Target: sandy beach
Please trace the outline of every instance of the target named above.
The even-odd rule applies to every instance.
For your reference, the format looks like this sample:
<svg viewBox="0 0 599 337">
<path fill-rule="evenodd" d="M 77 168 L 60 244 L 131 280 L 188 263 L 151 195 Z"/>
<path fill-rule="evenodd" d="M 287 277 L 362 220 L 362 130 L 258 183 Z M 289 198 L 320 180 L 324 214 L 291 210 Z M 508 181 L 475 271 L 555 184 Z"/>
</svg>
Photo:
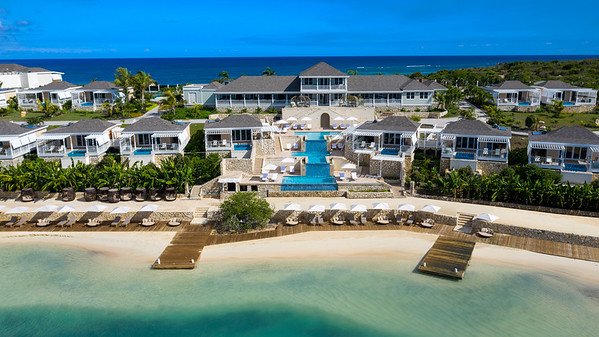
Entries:
<svg viewBox="0 0 599 337">
<path fill-rule="evenodd" d="M 404 231 L 353 231 L 349 232 L 310 232 L 283 237 L 210 246 L 206 247 L 202 254 L 200 263 L 241 262 L 245 261 L 250 262 L 287 259 L 304 261 L 338 259 L 349 261 L 383 263 L 389 259 L 415 264 L 421 259 L 435 241 L 435 235 L 413 233 Z M 140 264 L 149 266 L 169 243 L 174 233 L 170 232 L 85 233 L 81 232 L 48 234 L 22 232 L 24 233 L 0 233 L 0 244 L 30 244 L 43 243 L 88 250 L 122 262 Z M 599 285 L 599 263 L 571 259 L 540 254 L 527 251 L 479 243 L 476 247 L 469 268 L 474 269 L 478 264 L 497 265 L 529 271 L 534 269 L 540 273 L 566 277 L 576 281 Z"/>
</svg>

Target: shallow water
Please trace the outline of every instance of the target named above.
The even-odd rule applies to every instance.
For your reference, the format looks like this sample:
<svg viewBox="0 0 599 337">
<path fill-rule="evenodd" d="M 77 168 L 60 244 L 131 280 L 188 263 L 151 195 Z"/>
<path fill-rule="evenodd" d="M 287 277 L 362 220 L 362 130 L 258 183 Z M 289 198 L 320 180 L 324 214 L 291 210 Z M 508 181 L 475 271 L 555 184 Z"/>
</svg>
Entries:
<svg viewBox="0 0 599 337">
<path fill-rule="evenodd" d="M 413 269 L 418 261 L 371 260 L 347 261 L 312 261 L 288 260 L 244 262 L 204 262 L 195 271 L 152 271 L 145 266 L 82 250 L 49 245 L 11 244 L 0 246 L 0 336 L 359 336 L 594 336 L 599 327 L 599 289 L 574 283 L 566 279 L 519 270 L 477 264 L 469 269 L 465 280 L 457 282 L 414 273 Z"/>
</svg>

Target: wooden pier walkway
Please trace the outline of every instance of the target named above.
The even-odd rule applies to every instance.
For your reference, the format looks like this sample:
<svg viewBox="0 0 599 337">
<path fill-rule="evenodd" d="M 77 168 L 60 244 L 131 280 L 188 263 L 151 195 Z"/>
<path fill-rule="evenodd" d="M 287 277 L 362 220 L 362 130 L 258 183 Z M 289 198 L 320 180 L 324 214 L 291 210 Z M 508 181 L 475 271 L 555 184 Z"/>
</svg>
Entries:
<svg viewBox="0 0 599 337">
<path fill-rule="evenodd" d="M 472 255 L 476 243 L 471 241 L 466 241 L 450 238 L 446 236 L 440 236 L 427 253 L 422 260 L 418 268 L 419 271 L 446 277 L 462 279 Z"/>
<path fill-rule="evenodd" d="M 210 238 L 210 232 L 207 230 L 201 230 L 197 231 L 182 231 L 177 233 L 159 257 L 152 266 L 153 269 L 194 269 L 203 249 L 207 244 Z"/>
</svg>

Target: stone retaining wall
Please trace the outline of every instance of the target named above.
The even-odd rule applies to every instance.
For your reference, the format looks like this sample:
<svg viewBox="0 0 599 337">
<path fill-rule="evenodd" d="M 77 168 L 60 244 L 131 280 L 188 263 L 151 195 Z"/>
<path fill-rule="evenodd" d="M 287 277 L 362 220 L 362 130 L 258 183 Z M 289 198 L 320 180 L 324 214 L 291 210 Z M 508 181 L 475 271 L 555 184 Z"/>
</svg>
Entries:
<svg viewBox="0 0 599 337">
<path fill-rule="evenodd" d="M 393 198 L 394 194 L 391 192 L 356 192 L 348 191 L 346 194 L 346 198 L 349 199 L 376 199 L 389 198 Z"/>
<path fill-rule="evenodd" d="M 253 164 L 251 158 L 248 159 L 226 158 L 222 160 L 223 166 L 223 175 L 226 172 L 232 172 L 230 171 L 241 172 L 252 174 L 253 172 Z"/>
<path fill-rule="evenodd" d="M 322 198 L 343 197 L 346 193 L 342 191 L 268 191 L 268 197 L 315 197 Z"/>
<path fill-rule="evenodd" d="M 477 164 L 477 169 L 479 172 L 480 170 L 482 175 L 486 175 L 494 173 L 498 173 L 507 168 L 508 168 L 508 164 L 507 162 L 503 163 L 487 161 L 478 161 Z"/>
</svg>

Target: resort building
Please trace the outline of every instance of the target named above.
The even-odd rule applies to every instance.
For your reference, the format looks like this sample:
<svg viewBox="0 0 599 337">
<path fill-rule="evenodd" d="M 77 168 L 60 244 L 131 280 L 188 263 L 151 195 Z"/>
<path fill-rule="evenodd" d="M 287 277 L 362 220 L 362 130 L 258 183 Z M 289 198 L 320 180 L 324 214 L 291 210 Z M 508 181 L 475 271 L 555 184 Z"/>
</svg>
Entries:
<svg viewBox="0 0 599 337">
<path fill-rule="evenodd" d="M 93 81 L 78 89 L 71 91 L 73 104 L 73 109 L 90 110 L 95 110 L 100 109 L 105 102 L 114 103 L 119 99 L 123 99 L 125 97 L 122 88 L 116 86 L 114 83 L 105 81 Z"/>
<path fill-rule="evenodd" d="M 24 155 L 29 154 L 32 150 L 36 148 L 36 144 L 38 137 L 46 131 L 47 127 L 35 127 L 23 126 L 10 122 L 4 121 L 0 121 L 0 163 L 4 166 L 16 165 L 23 160 Z"/>
<path fill-rule="evenodd" d="M 345 157 L 356 163 L 361 172 L 375 176 L 403 180 L 411 167 L 413 154 L 417 144 L 417 138 L 418 124 L 403 116 L 391 116 L 382 120 L 364 123 L 349 133 L 346 138 L 345 149 Z"/>
<path fill-rule="evenodd" d="M 546 104 L 551 104 L 555 101 L 562 101 L 565 107 L 572 110 L 578 108 L 577 110 L 588 110 L 596 105 L 597 101 L 597 90 L 586 88 L 582 88 L 557 80 L 551 80 L 538 83 L 534 86 L 542 91 L 541 96 L 541 103 Z"/>
<path fill-rule="evenodd" d="M 204 128 L 205 136 L 205 148 L 208 153 L 219 153 L 225 155 L 229 155 L 234 158 L 250 158 L 254 141 L 262 141 L 265 137 L 263 133 L 269 134 L 274 131 L 274 128 L 263 124 L 257 117 L 247 114 L 237 114 L 228 116 L 220 120 L 214 121 L 206 123 Z M 269 147 L 274 152 L 274 142 Z"/>
<path fill-rule="evenodd" d="M 109 122 L 97 119 L 85 119 L 75 123 L 48 131 L 39 137 L 37 141 L 37 153 L 40 158 L 49 161 L 60 161 L 63 168 L 71 166 L 79 162 L 86 164 L 97 163 L 102 159 L 109 147 L 112 147 L 114 137 L 113 132 L 117 125 Z"/>
<path fill-rule="evenodd" d="M 48 101 L 62 109 L 63 104 L 72 99 L 72 91 L 73 91 L 81 87 L 71 83 L 62 81 L 55 81 L 43 86 L 32 89 L 28 89 L 20 91 L 17 93 L 19 108 L 26 109 L 39 110 L 39 104 L 37 103 L 43 104 Z"/>
<path fill-rule="evenodd" d="M 0 64 L 0 79 L 1 87 L 3 88 L 24 89 L 35 88 L 49 84 L 55 81 L 62 81 L 62 77 L 63 73 L 42 68 L 36 67 L 27 67 L 17 64 Z"/>
<path fill-rule="evenodd" d="M 0 87 L 0 108 L 4 108 L 8 107 L 8 103 L 11 98 L 16 96 L 17 92 L 17 89 L 1 89 Z"/>
<path fill-rule="evenodd" d="M 470 167 L 474 172 L 478 172 L 484 174 L 500 171 L 508 166 L 508 152 L 510 148 L 511 131 L 503 127 L 493 127 L 479 120 L 473 120 L 463 119 L 458 121 L 449 123 L 447 125 L 441 133 L 441 171 L 457 169 L 465 167 Z"/>
<path fill-rule="evenodd" d="M 173 156 L 184 154 L 184 150 L 190 139 L 190 124 L 171 122 L 158 117 L 151 117 L 149 118 L 140 118 L 139 120 L 123 129 L 119 138 L 121 156 L 123 160 L 127 160 L 131 163 L 140 162 L 143 164 L 153 163 L 158 165 L 162 159 Z"/>
<path fill-rule="evenodd" d="M 562 180 L 574 183 L 589 183 L 593 180 L 599 179 L 599 136 L 586 128 L 579 126 L 566 126 L 558 129 L 546 132 L 532 132 L 529 136 L 528 152 L 529 162 L 543 168 L 557 170 L 562 173 Z"/>
<path fill-rule="evenodd" d="M 513 81 L 506 81 L 498 85 L 484 88 L 487 91 L 493 96 L 493 100 L 497 107 L 502 110 L 512 110 L 514 109 L 524 111 L 535 110 L 540 106 L 541 98 L 541 89 L 528 86 L 521 82 L 511 80 Z"/>
<path fill-rule="evenodd" d="M 297 76 L 243 76 L 216 90 L 215 107 L 219 109 L 248 110 L 291 107 L 347 107 L 366 106 L 378 108 L 417 109 L 430 109 L 434 103 L 433 99 L 435 91 L 447 89 L 437 82 L 414 80 L 402 75 L 351 76 L 323 62 L 321 62 L 303 71 Z"/>
<path fill-rule="evenodd" d="M 212 107 L 216 106 L 215 97 L 215 91 L 225 85 L 218 82 L 214 81 L 209 84 L 193 84 L 187 85 L 182 87 L 183 93 L 183 97 L 186 107 L 191 107 L 196 105 L 200 105 Z"/>
</svg>

